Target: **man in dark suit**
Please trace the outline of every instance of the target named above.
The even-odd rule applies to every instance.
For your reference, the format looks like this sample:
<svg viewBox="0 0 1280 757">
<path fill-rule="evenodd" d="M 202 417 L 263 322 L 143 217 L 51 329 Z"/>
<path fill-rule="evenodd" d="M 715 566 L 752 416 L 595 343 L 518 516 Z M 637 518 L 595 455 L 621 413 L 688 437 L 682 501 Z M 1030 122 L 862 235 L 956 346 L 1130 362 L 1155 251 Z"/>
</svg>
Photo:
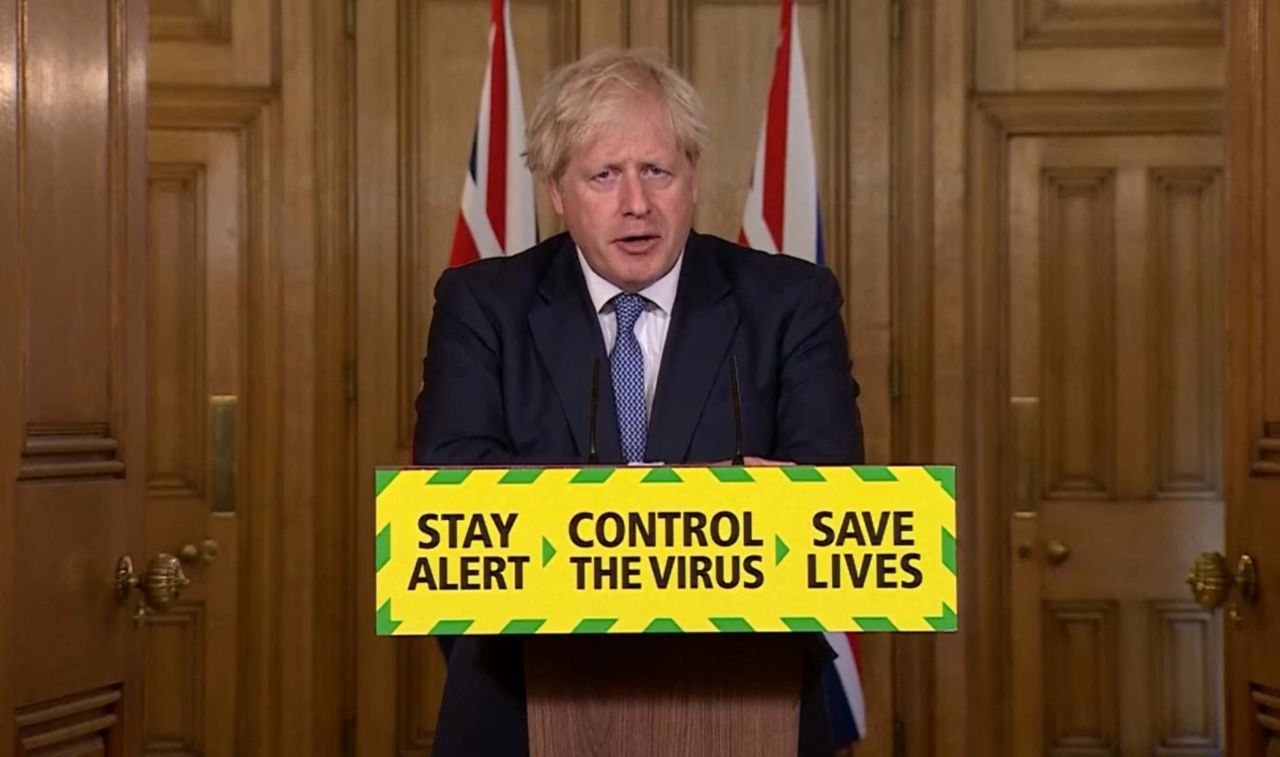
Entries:
<svg viewBox="0 0 1280 757">
<path fill-rule="evenodd" d="M 795 259 L 752 251 L 690 230 L 698 191 L 696 167 L 707 137 L 693 88 L 670 67 L 630 52 L 605 51 L 563 68 L 548 81 L 530 121 L 527 160 L 535 174 L 546 180 L 553 207 L 569 230 L 511 258 L 486 260 L 444 273 L 437 286 L 415 434 L 414 461 L 421 465 L 508 465 L 585 463 L 594 437 L 600 463 L 709 463 L 726 460 L 735 451 L 730 362 L 737 362 L 741 395 L 742 451 L 751 458 L 824 465 L 861 463 L 864 449 L 836 281 L 828 270 Z M 437 755 L 524 754 L 528 749 L 520 642 L 494 637 L 464 637 L 453 644 L 436 742 Z M 805 677 L 799 752 L 807 756 L 832 753 L 817 664 Z M 589 427 L 592 375 L 598 362 L 600 378 L 595 434 Z"/>
</svg>

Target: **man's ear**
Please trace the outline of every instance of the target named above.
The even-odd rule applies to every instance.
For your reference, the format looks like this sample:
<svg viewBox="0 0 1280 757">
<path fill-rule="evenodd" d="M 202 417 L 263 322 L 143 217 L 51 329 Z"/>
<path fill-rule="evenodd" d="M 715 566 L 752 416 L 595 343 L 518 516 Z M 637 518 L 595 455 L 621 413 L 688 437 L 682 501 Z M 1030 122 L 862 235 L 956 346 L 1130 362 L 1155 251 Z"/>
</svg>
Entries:
<svg viewBox="0 0 1280 757">
<path fill-rule="evenodd" d="M 547 181 L 547 187 L 548 193 L 553 209 L 558 216 L 564 217 L 564 206 L 563 199 L 558 188 L 557 181 L 553 179 Z"/>
</svg>

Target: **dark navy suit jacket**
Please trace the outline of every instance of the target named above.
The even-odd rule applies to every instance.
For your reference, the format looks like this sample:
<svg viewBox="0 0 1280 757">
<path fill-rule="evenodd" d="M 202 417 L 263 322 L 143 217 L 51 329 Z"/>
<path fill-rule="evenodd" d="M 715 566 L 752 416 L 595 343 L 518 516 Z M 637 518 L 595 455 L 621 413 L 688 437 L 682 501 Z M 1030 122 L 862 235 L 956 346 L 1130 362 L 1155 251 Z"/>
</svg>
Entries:
<svg viewBox="0 0 1280 757">
<path fill-rule="evenodd" d="M 716 237 L 692 233 L 687 242 L 648 426 L 646 461 L 701 464 L 729 459 L 734 451 L 734 415 L 731 403 L 729 356 L 736 356 L 742 394 L 743 454 L 809 464 L 853 464 L 863 462 L 862 435 L 836 280 L 827 269 L 788 257 L 748 250 Z M 602 363 L 596 437 L 600 463 L 622 463 L 607 354 L 572 239 L 562 233 L 516 256 L 481 261 L 445 272 L 438 282 L 415 427 L 414 462 L 419 465 L 513 465 L 585 463 L 589 447 L 588 421 L 593 362 Z M 452 648 L 435 749 L 437 755 L 516 755 L 528 753 L 521 647 L 518 641 L 497 637 L 461 637 Z M 807 679 L 802 707 L 800 754 L 829 755 L 832 751 L 816 664 Z"/>
</svg>

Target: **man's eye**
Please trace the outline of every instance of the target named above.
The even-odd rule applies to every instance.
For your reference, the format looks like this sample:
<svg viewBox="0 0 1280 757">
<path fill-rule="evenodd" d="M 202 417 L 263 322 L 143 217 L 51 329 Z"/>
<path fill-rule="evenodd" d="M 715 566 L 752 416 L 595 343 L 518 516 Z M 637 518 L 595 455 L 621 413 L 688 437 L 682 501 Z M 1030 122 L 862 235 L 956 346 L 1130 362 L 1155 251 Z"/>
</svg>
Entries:
<svg viewBox="0 0 1280 757">
<path fill-rule="evenodd" d="M 646 171 L 649 175 L 656 176 L 665 176 L 668 172 L 662 168 L 657 166 L 647 166 Z"/>
<path fill-rule="evenodd" d="M 614 171 L 611 169 L 603 169 L 592 176 L 592 180 L 606 180 L 610 178 L 614 175 Z"/>
</svg>

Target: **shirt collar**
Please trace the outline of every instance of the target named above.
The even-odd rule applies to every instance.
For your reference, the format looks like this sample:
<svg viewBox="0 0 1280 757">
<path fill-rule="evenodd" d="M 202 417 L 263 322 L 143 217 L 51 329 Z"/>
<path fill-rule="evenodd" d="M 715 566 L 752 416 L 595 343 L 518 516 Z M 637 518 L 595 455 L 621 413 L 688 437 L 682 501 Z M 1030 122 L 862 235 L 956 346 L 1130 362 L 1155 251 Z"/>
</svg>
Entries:
<svg viewBox="0 0 1280 757">
<path fill-rule="evenodd" d="M 672 312 L 677 291 L 679 276 L 683 260 L 683 249 L 673 266 L 666 274 L 638 293 L 669 316 Z M 576 248 L 579 263 L 583 272 L 595 312 L 601 313 L 612 299 L 624 291 L 602 277 L 591 268 L 580 248 Z"/>
</svg>

